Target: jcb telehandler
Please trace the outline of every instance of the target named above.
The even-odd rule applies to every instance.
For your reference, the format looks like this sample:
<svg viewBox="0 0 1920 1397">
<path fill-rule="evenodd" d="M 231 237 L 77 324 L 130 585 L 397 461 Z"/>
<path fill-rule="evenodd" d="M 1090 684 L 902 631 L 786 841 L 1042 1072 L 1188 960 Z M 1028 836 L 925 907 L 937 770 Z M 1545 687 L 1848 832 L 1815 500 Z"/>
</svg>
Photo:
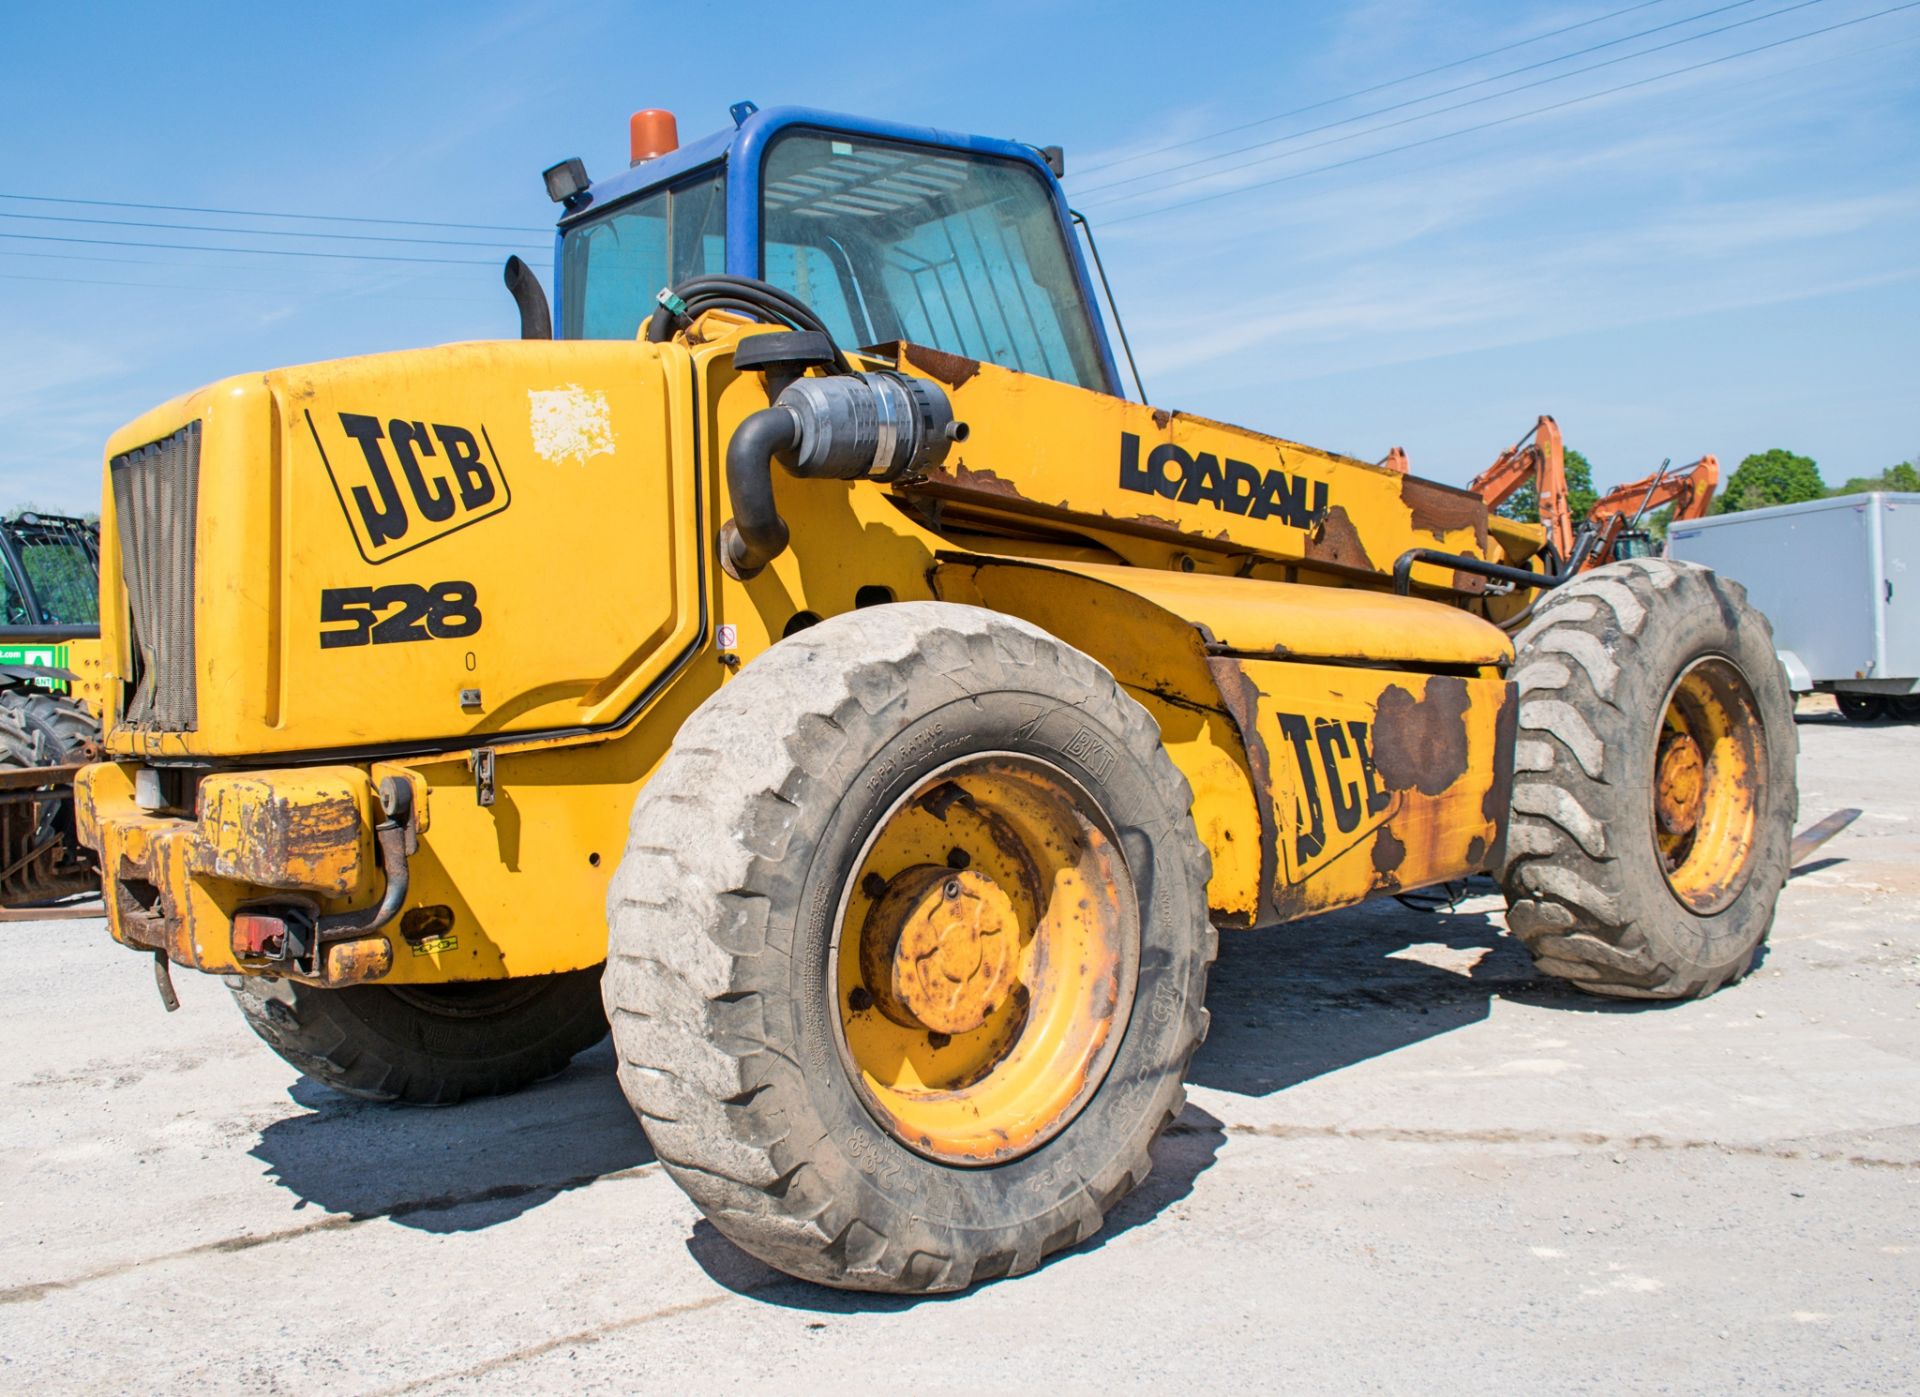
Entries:
<svg viewBox="0 0 1920 1397">
<path fill-rule="evenodd" d="M 79 779 L 81 833 L 102 855 L 114 938 L 170 964 L 227 976 L 249 1024 L 294 1066 L 347 1093 L 437 1103 L 535 1082 L 612 1029 L 624 1088 L 662 1162 L 722 1232 L 775 1267 L 834 1286 L 927 1293 L 1022 1271 L 1087 1236 L 1149 1169 L 1149 1145 L 1180 1109 L 1217 935 L 1490 870 L 1540 968 L 1603 994 L 1684 998 L 1739 979 L 1768 934 L 1795 812 L 1795 731 L 1767 626 L 1734 585 L 1698 568 L 1645 559 L 1584 573 L 1466 491 L 1125 397 L 1051 148 L 740 103 L 733 128 L 680 148 L 664 112 L 634 118 L 632 168 L 590 184 L 578 160 L 555 166 L 557 315 L 525 264 L 508 264 L 524 338 L 381 354 L 235 377 L 158 407 L 111 438 L 103 503 L 111 756 Z"/>
</svg>

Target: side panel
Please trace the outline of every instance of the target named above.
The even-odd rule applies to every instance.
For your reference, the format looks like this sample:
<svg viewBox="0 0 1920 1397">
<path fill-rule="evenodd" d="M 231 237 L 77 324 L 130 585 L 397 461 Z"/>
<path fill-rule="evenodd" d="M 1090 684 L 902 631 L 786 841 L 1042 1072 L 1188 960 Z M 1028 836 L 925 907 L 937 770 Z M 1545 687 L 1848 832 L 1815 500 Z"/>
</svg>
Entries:
<svg viewBox="0 0 1920 1397">
<path fill-rule="evenodd" d="M 1110 532 L 1170 542 L 1192 552 L 1239 555 L 1375 585 L 1390 575 L 1399 556 L 1420 547 L 1485 558 L 1495 555 L 1484 502 L 1463 491 L 1305 445 L 1179 412 L 1166 411 L 917 346 L 899 346 L 902 366 L 947 385 L 957 417 L 970 431 L 944 463 L 896 486 L 902 494 L 939 502 L 955 518 L 1042 520 L 1059 531 L 1094 537 Z M 1413 572 L 1414 581 L 1479 593 L 1484 580 L 1422 563 Z"/>
<path fill-rule="evenodd" d="M 1875 627 L 1876 595 L 1884 582 L 1874 565 L 1869 541 L 1870 497 L 1856 495 L 1812 504 L 1675 524 L 1670 532 L 1668 556 L 1706 566 L 1742 584 L 1773 626 L 1775 649 L 1796 655 L 1814 682 L 1888 677 L 1878 673 Z"/>
<path fill-rule="evenodd" d="M 1249 739 L 1248 751 L 1268 793 L 1277 856 L 1265 919 L 1286 920 L 1356 903 L 1370 896 L 1429 885 L 1492 867 L 1500 857 L 1510 791 L 1516 703 L 1512 685 L 1503 679 L 1477 679 L 1222 658 L 1211 661 L 1224 697 Z"/>
<path fill-rule="evenodd" d="M 1883 597 L 1886 677 L 1920 679 L 1920 494 L 1891 494 L 1880 496 L 1881 532 L 1881 584 Z"/>
<path fill-rule="evenodd" d="M 351 750 L 366 744 L 464 744 L 510 734 L 611 723 L 697 644 L 701 632 L 699 502 L 690 364 L 684 348 L 630 343 L 505 342 L 456 345 L 291 368 L 207 388 L 117 433 L 108 456 L 159 438 L 193 418 L 203 423 L 193 584 L 199 695 L 194 731 L 116 733 L 115 750 L 157 755 L 238 755 Z M 111 679 L 131 674 L 121 623 L 127 602 L 109 490 L 102 578 Z"/>
</svg>

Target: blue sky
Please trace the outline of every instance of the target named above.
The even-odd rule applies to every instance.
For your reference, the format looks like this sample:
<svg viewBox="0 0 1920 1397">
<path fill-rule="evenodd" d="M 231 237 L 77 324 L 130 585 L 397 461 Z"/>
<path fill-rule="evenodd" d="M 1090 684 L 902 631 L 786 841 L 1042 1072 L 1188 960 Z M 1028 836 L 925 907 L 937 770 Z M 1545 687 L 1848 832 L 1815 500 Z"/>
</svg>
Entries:
<svg viewBox="0 0 1920 1397">
<path fill-rule="evenodd" d="M 1713 451 L 1727 464 L 1776 444 L 1814 455 L 1832 483 L 1920 453 L 1920 7 L 1862 20 L 1903 0 L 1654 0 L 1621 14 L 1632 0 L 1370 0 L 1348 5 L 978 3 L 958 8 L 681 3 L 11 6 L 0 108 L 0 193 L 521 227 L 525 234 L 279 221 L 1 200 L 0 247 L 0 507 L 95 508 L 105 435 L 141 410 L 220 375 L 339 355 L 517 332 L 497 261 L 517 248 L 545 272 L 550 215 L 537 172 L 569 154 L 606 173 L 625 163 L 625 116 L 641 105 L 675 109 L 687 138 L 725 124 L 728 102 L 800 103 L 1066 147 L 1069 195 L 1094 221 L 1152 400 L 1374 459 L 1404 444 L 1420 474 L 1462 483 L 1544 410 L 1594 462 L 1602 485 Z M 329 260 L 37 240 L 82 238 L 472 259 L 477 265 Z M 305 239 L 47 221 L 56 216 L 443 239 L 474 246 Z M 1669 77 L 1659 76 L 1781 40 L 1779 46 Z"/>
</svg>

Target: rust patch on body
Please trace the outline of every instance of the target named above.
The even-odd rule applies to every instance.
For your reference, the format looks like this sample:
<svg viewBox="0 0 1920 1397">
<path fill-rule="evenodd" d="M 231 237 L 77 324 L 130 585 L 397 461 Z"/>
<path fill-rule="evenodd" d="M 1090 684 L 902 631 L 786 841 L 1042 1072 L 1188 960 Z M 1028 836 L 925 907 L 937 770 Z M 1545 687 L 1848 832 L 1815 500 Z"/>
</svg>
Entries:
<svg viewBox="0 0 1920 1397">
<path fill-rule="evenodd" d="M 1407 845 L 1389 828 L 1382 827 L 1374 838 L 1372 849 L 1372 863 L 1376 873 L 1382 878 L 1391 881 L 1393 874 L 1405 860 Z"/>
<path fill-rule="evenodd" d="M 1343 507 L 1336 505 L 1314 526 L 1305 543 L 1305 556 L 1313 560 L 1370 572 L 1378 571 L 1369 557 L 1357 529 Z"/>
<path fill-rule="evenodd" d="M 1470 699 L 1466 680 L 1448 676 L 1431 677 L 1420 700 L 1398 684 L 1388 687 L 1381 695 L 1374 724 L 1375 768 L 1390 790 L 1414 789 L 1427 796 L 1440 796 L 1466 773 L 1470 756 L 1466 720 Z"/>
<path fill-rule="evenodd" d="M 972 469 L 962 461 L 957 462 L 951 476 L 952 483 L 959 489 L 1017 500 L 1024 498 L 1013 483 L 990 469 Z"/>
<path fill-rule="evenodd" d="M 1474 529 L 1477 548 L 1484 554 L 1488 548 L 1488 511 L 1485 501 L 1471 492 L 1408 475 L 1401 481 L 1401 500 L 1409 509 L 1414 527 L 1427 531 L 1438 541 L 1444 541 L 1448 532 L 1469 527 Z"/>
<path fill-rule="evenodd" d="M 899 346 L 899 359 L 951 388 L 958 388 L 977 375 L 980 369 L 979 361 L 955 354 L 919 345 L 902 342 Z"/>
<path fill-rule="evenodd" d="M 1157 427 L 1164 429 L 1170 425 L 1172 418 L 1172 413 L 1167 410 L 1155 407 L 1152 411 L 1152 417 Z"/>
<path fill-rule="evenodd" d="M 1259 911 L 1253 921 L 1274 921 L 1282 914 L 1275 897 L 1279 865 L 1279 833 L 1273 805 L 1274 790 L 1270 755 L 1256 724 L 1261 693 L 1236 659 L 1212 656 L 1206 661 L 1221 695 L 1224 709 L 1241 737 L 1252 779 L 1259 824 Z"/>
<path fill-rule="evenodd" d="M 1484 866 L 1497 871 L 1505 864 L 1517 730 L 1518 691 L 1514 684 L 1510 681 L 1505 685 L 1501 704 L 1496 719 L 1491 781 L 1483 797 L 1482 814 L 1494 831 L 1493 843 Z"/>
</svg>

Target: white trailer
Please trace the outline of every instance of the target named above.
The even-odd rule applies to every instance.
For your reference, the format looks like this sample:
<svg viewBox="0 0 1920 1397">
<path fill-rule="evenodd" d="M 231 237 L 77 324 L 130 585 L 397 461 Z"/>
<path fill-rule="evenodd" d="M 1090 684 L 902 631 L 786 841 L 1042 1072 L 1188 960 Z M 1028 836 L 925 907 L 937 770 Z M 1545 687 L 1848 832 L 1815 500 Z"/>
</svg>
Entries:
<svg viewBox="0 0 1920 1397">
<path fill-rule="evenodd" d="M 1806 502 L 1676 523 L 1669 537 L 1668 556 L 1704 564 L 1742 583 L 1773 625 L 1775 644 L 1793 690 L 1833 692 L 1846 717 L 1863 721 L 1885 716 L 1920 720 L 1920 493 L 1875 493 Z"/>
</svg>

